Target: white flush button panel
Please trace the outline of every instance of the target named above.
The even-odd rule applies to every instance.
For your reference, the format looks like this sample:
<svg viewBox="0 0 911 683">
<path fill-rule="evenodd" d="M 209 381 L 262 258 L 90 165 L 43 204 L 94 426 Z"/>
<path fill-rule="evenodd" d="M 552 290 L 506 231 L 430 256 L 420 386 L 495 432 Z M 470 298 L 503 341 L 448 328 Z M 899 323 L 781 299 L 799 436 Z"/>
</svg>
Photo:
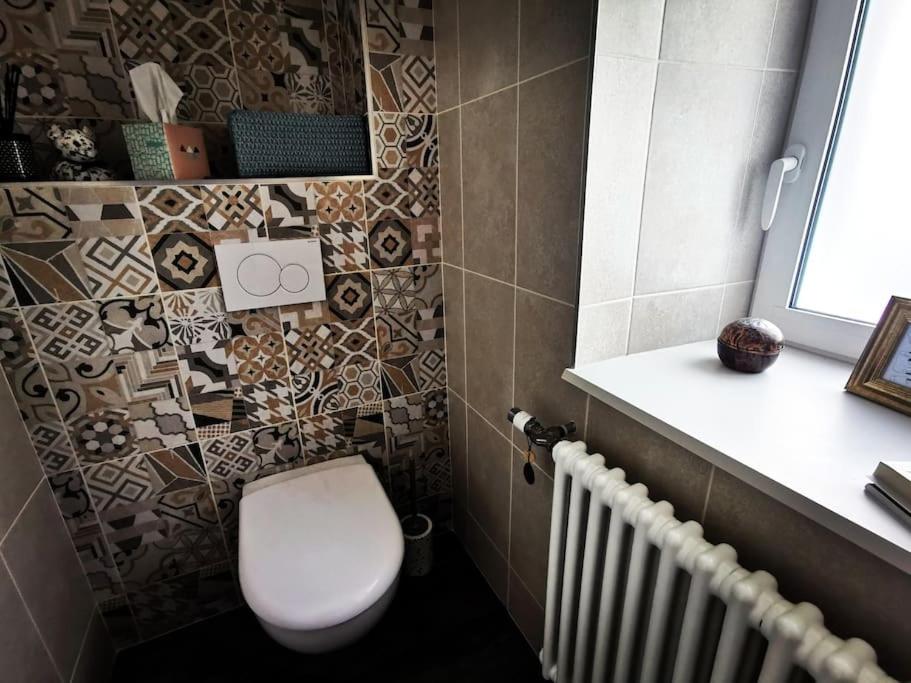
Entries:
<svg viewBox="0 0 911 683">
<path fill-rule="evenodd" d="M 263 307 L 320 301 L 326 298 L 320 243 L 318 237 L 308 239 L 215 244 L 215 253 L 227 311 L 233 311 Z"/>
</svg>

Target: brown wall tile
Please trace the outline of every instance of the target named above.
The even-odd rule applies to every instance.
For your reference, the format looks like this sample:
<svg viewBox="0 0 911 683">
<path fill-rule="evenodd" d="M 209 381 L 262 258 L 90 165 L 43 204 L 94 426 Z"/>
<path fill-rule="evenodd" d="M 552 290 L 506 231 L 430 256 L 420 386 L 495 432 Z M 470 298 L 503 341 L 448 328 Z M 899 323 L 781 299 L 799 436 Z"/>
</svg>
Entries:
<svg viewBox="0 0 911 683">
<path fill-rule="evenodd" d="M 94 599 L 54 500 L 49 487 L 43 485 L 32 498 L 0 547 L 0 551 L 61 674 L 68 680 L 73 671 L 83 638 L 94 612 Z"/>
<path fill-rule="evenodd" d="M 448 394 L 450 439 L 450 453 L 452 468 L 452 492 L 455 505 L 463 506 L 467 505 L 468 471 L 467 438 L 467 409 L 464 402 L 450 390 Z"/>
<path fill-rule="evenodd" d="M 466 268 L 512 283 L 515 277 L 516 153 L 517 89 L 512 88 L 462 107 L 462 155 L 464 262 Z"/>
<path fill-rule="evenodd" d="M 531 647 L 537 653 L 543 645 L 544 617 L 544 610 L 542 605 L 538 604 L 514 571 L 509 572 L 509 589 L 508 608 L 509 612 Z"/>
<path fill-rule="evenodd" d="M 498 425 L 503 433 L 508 433 L 509 426 L 504 418 L 513 403 L 513 331 L 515 290 L 511 287 L 470 273 L 465 273 L 466 356 L 467 374 L 467 399 L 470 405 L 482 414 L 491 424 Z"/>
<path fill-rule="evenodd" d="M 511 444 L 472 410 L 468 411 L 467 451 L 468 457 L 468 512 L 481 527 L 504 557 L 507 553 L 509 526 L 510 468 Z"/>
<path fill-rule="evenodd" d="M 28 682 L 43 682 L 60 680 L 54 665 L 37 632 L 4 564 L 0 562 L 0 612 L 2 619 L 3 636 L 0 640 L 0 662 L 2 662 L 4 680 Z"/>
<path fill-rule="evenodd" d="M 500 600 L 505 604 L 507 595 L 507 573 L 508 569 L 506 560 L 496 547 L 470 515 L 466 519 L 464 541 L 466 549 Z"/>
<path fill-rule="evenodd" d="M 707 462 L 612 408 L 592 398 L 590 402 L 586 436 L 589 451 L 603 453 L 607 466 L 624 468 L 628 482 L 643 483 L 649 488 L 649 496 L 653 501 L 666 500 L 673 504 L 676 516 L 683 521 L 701 519 L 712 466 Z"/>
<path fill-rule="evenodd" d="M 437 120 L 441 162 L 439 171 L 441 200 L 441 230 L 444 262 L 460 266 L 463 262 L 462 227 L 461 151 L 460 128 L 460 110 L 457 109 L 440 115 Z"/>
<path fill-rule="evenodd" d="M 826 626 L 840 637 L 860 637 L 875 645 L 881 664 L 889 674 L 903 680 L 911 677 L 911 659 L 908 652 L 911 634 L 908 612 L 911 601 L 911 577 L 723 471 L 716 469 L 710 493 L 705 523 L 706 537 L 714 543 L 727 542 L 737 549 L 740 563 L 748 569 L 769 571 L 777 578 L 782 596 L 793 601 L 808 601 L 818 606 L 824 614 Z"/>
<path fill-rule="evenodd" d="M 590 0 L 523 0 L 521 7 L 520 54 L 520 79 L 526 79 L 589 55 L 590 37 L 594 27 L 594 3 Z"/>
<path fill-rule="evenodd" d="M 93 618 L 78 662 L 71 683 L 96 683 L 108 680 L 112 671 L 116 654 L 100 613 L 96 612 Z"/>
<path fill-rule="evenodd" d="M 459 104 L 459 63 L 458 40 L 458 0 L 437 0 L 433 5 L 434 19 L 434 38 L 436 73 L 437 89 L 437 106 L 439 111 L 443 111 Z"/>
<path fill-rule="evenodd" d="M 446 339 L 447 370 L 448 386 L 463 398 L 466 396 L 465 375 L 466 350 L 465 339 L 463 281 L 465 276 L 463 271 L 454 267 L 443 265 L 443 291 L 446 325 L 445 329 Z"/>
<path fill-rule="evenodd" d="M 573 420 L 582 429 L 584 421 L 587 395 L 561 379 L 562 371 L 572 366 L 573 340 L 572 334 L 576 317 L 576 309 L 521 290 L 516 292 L 515 404 L 535 416 L 545 424 L 560 424 Z M 517 431 L 513 429 L 514 439 L 520 447 L 525 448 L 525 441 Z"/>
<path fill-rule="evenodd" d="M 546 579 L 550 533 L 551 505 L 553 494 L 553 481 L 542 473 L 537 471 L 534 484 L 528 484 L 523 475 L 524 457 L 514 450 L 512 456 L 512 473 L 510 554 L 509 559 L 512 570 L 516 572 L 540 604 L 544 604 L 546 596 Z"/>
<path fill-rule="evenodd" d="M 519 89 L 519 114 L 517 256 L 516 283 L 521 286 L 567 302 L 574 302 L 578 273 L 580 230 L 582 173 L 588 82 L 588 61 L 584 61 L 522 84 Z"/>
<path fill-rule="evenodd" d="M 17 407 L 6 382 L 0 379 L 0 431 L 4 439 L 0 461 L 0 538 L 2 538 L 41 478 L 42 472 L 34 451 L 23 424 Z"/>
<path fill-rule="evenodd" d="M 517 79 L 518 51 L 518 0 L 499 0 L 493 3 L 486 0 L 459 0 L 459 54 L 461 97 L 463 103 L 515 83 Z"/>
</svg>

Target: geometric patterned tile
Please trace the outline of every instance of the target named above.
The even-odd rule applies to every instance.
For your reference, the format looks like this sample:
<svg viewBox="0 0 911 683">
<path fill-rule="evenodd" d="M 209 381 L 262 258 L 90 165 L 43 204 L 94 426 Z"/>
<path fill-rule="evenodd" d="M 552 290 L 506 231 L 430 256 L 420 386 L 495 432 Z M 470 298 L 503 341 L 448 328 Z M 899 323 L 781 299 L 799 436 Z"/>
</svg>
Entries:
<svg viewBox="0 0 911 683">
<path fill-rule="evenodd" d="M 213 246 L 206 232 L 195 233 L 170 233 L 159 235 L 150 235 L 149 240 L 151 244 L 154 263 L 162 290 L 196 289 L 215 286 L 219 283 Z"/>
<path fill-rule="evenodd" d="M 137 402 L 129 405 L 129 416 L 134 433 L 136 446 L 139 451 L 146 452 L 169 448 L 178 448 L 198 439 L 187 398 L 182 395 L 176 398 Z"/>
<path fill-rule="evenodd" d="M 58 188 L 38 185 L 18 188 L 0 188 L 0 242 L 24 241 L 29 242 L 64 239 L 71 236 L 71 229 L 64 204 Z"/>
<path fill-rule="evenodd" d="M 77 417 L 68 424 L 69 435 L 80 463 L 86 465 L 113 460 L 136 454 L 138 450 L 135 440 L 135 434 L 127 410 L 120 408 L 107 408 Z"/>
<path fill-rule="evenodd" d="M 132 187 L 101 187 L 83 186 L 81 187 L 65 187 L 60 190 L 61 199 L 64 205 L 73 237 L 82 238 L 108 236 L 141 235 L 143 230 L 137 198 Z"/>
<path fill-rule="evenodd" d="M 364 189 L 362 181 L 330 181 L 310 183 L 309 189 L 314 199 L 318 223 L 361 222 L 365 219 Z"/>
<path fill-rule="evenodd" d="M 446 381 L 446 372 L 445 357 L 442 350 L 433 349 L 414 355 L 391 358 L 383 361 L 382 365 L 384 398 L 390 398 L 405 395 L 430 389 L 445 387 Z"/>
<path fill-rule="evenodd" d="M 158 294 L 145 297 L 113 299 L 100 304 L 99 311 L 102 327 L 112 341 L 113 351 L 117 353 L 135 351 L 160 349 L 171 345 L 169 329 L 165 317 L 161 298 Z"/>
<path fill-rule="evenodd" d="M 151 186 L 136 188 L 140 209 L 146 232 L 150 233 L 189 232 L 207 229 L 207 222 L 202 202 L 201 188 L 194 186 Z"/>
<path fill-rule="evenodd" d="M 42 305 L 26 309 L 24 313 L 31 336 L 34 341 L 37 356 L 43 361 L 52 361 L 65 362 L 73 359 L 103 356 L 110 353 L 112 349 L 112 342 L 102 326 L 99 303 L 85 301 L 71 303 Z"/>
<path fill-rule="evenodd" d="M 409 265 L 413 262 L 412 253 L 412 238 L 407 219 L 384 219 L 370 223 L 368 241 L 371 258 L 376 267 L 385 268 Z"/>
<path fill-rule="evenodd" d="M 406 165 L 414 167 L 430 167 L 437 166 L 439 162 L 438 155 L 438 139 L 436 123 L 436 117 L 432 115 L 405 115 L 405 122 L 406 133 L 403 147 L 406 160 Z"/>
<path fill-rule="evenodd" d="M 144 235 L 135 236 L 91 238 L 78 241 L 90 291 L 93 298 L 102 299 L 120 296 L 134 296 L 154 291 L 156 280 L 147 241 Z"/>
<path fill-rule="evenodd" d="M 260 427 L 285 422 L 294 418 L 294 411 L 290 386 L 287 379 L 267 380 L 251 384 L 243 384 L 241 388 L 243 395 L 246 414 L 251 428 Z"/>
<path fill-rule="evenodd" d="M 227 562 L 222 562 L 176 578 L 152 584 L 127 595 L 141 636 L 145 639 L 149 639 L 232 609 L 240 604 L 231 570 Z"/>
<path fill-rule="evenodd" d="M 366 216 L 368 221 L 375 221 L 383 219 L 411 219 L 412 192 L 409 184 L 408 169 L 395 169 L 379 168 L 377 179 L 366 181 L 365 188 Z"/>
<path fill-rule="evenodd" d="M 213 230 L 255 230 L 265 225 L 265 218 L 259 185 L 207 185 L 201 187 L 203 206 L 207 217 L 209 228 Z"/>
<path fill-rule="evenodd" d="M 77 242 L 69 241 L 24 242 L 2 245 L 2 252 L 7 272 L 19 303 L 24 306 L 59 301 L 72 301 L 90 298 L 91 294 L 87 276 Z"/>
<path fill-rule="evenodd" d="M 350 222 L 344 222 L 336 224 L 326 224 L 319 226 L 319 230 L 323 262 L 326 273 L 362 270 L 366 269 L 369 265 L 365 241 L 365 233 L 360 223 Z"/>
<path fill-rule="evenodd" d="M 181 120 L 196 122 L 225 122 L 230 111 L 240 108 L 240 99 L 237 87 L 235 71 L 231 66 L 212 66 L 189 64 L 181 64 L 172 68 L 171 73 L 178 85 L 185 94 L 178 107 L 178 115 Z"/>
<path fill-rule="evenodd" d="M 373 137 L 374 149 L 378 164 L 380 168 L 402 168 L 408 165 L 406 158 L 405 142 L 410 130 L 407 125 L 406 117 L 398 113 L 380 112 L 373 114 L 373 121 L 374 133 Z"/>
</svg>

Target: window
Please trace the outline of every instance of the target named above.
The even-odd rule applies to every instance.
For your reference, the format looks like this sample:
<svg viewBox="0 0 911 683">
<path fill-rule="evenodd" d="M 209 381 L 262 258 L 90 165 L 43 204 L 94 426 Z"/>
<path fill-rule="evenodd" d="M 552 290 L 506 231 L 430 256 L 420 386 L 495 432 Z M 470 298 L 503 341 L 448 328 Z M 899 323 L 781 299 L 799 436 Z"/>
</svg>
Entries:
<svg viewBox="0 0 911 683">
<path fill-rule="evenodd" d="M 911 89 L 905 86 L 911 61 L 911 4 L 905 0 L 833 0 L 816 4 L 804 67 L 784 155 L 803 156 L 796 174 L 784 175 L 778 208 L 767 237 L 753 303 L 753 314 L 776 321 L 791 343 L 847 359 L 857 358 L 891 295 L 911 297 L 911 212 L 908 207 L 911 179 L 907 164 L 911 161 Z M 775 174 L 770 174 L 766 211 L 770 210 L 777 186 Z"/>
</svg>

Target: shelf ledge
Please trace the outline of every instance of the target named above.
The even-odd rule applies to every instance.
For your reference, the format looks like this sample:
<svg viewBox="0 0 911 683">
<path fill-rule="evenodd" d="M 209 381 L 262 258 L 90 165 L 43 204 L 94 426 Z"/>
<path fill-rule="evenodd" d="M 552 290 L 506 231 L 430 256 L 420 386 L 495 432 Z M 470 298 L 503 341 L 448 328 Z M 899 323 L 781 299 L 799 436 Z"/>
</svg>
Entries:
<svg viewBox="0 0 911 683">
<path fill-rule="evenodd" d="M 759 375 L 741 374 L 723 367 L 717 357 L 714 340 L 624 356 L 564 371 L 563 379 L 658 433 L 899 568 L 911 574 L 911 529 L 864 494 L 864 486 L 879 461 L 911 459 L 911 419 L 842 390 L 853 368 L 850 364 L 787 347 L 775 365 Z"/>
</svg>

